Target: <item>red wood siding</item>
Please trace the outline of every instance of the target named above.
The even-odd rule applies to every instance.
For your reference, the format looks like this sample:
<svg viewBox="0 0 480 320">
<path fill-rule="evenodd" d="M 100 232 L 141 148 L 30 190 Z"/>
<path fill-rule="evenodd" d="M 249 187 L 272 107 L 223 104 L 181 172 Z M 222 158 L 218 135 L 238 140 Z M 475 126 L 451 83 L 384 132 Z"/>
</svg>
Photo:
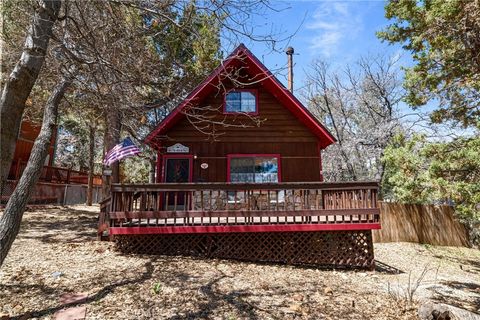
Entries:
<svg viewBox="0 0 480 320">
<path fill-rule="evenodd" d="M 260 88 L 266 89 L 270 93 L 306 127 L 316 136 L 321 147 L 324 148 L 335 142 L 335 139 L 328 131 L 302 104 L 293 94 L 289 92 L 263 64 L 241 43 L 227 58 L 223 63 L 219 66 L 200 84 L 146 137 L 145 142 L 157 149 L 161 144 L 162 136 L 166 134 L 183 119 L 188 112 L 192 105 L 200 103 L 209 97 L 215 96 L 219 96 L 223 97 L 223 93 L 233 88 L 238 89 L 252 89 L 256 90 Z M 241 86 L 242 83 L 248 83 L 253 84 L 250 86 Z M 227 79 L 235 79 L 235 84 L 233 84 Z M 303 140 L 300 136 L 298 141 Z M 288 120 L 288 118 L 283 118 L 283 120 Z M 270 118 L 277 115 L 277 113 Z"/>
<path fill-rule="evenodd" d="M 20 166 L 28 161 L 35 140 L 40 132 L 41 126 L 39 125 L 35 125 L 27 121 L 23 121 L 21 124 L 20 132 L 17 140 L 13 159 L 9 174 L 9 179 L 16 179 L 17 170 Z M 53 163 L 54 150 L 54 146 L 56 139 L 56 130 L 55 130 L 51 140 L 51 144 L 49 152 L 49 156 L 47 165 L 51 166 Z"/>
<path fill-rule="evenodd" d="M 276 98 L 262 87 L 258 87 L 258 114 L 256 118 L 262 120 L 258 128 L 249 117 L 244 115 L 223 115 L 223 94 L 217 94 L 206 99 L 202 104 L 203 108 L 216 109 L 205 114 L 215 116 L 215 120 L 236 126 L 232 127 L 216 125 L 217 141 L 209 141 L 210 136 L 201 133 L 186 117 L 178 122 L 163 138 L 161 153 L 165 153 L 167 147 L 176 143 L 180 143 L 191 148 L 189 153 L 197 156 L 193 163 L 193 181 L 216 182 L 227 182 L 227 154 L 280 154 L 281 160 L 282 176 L 280 180 L 284 182 L 307 181 L 320 181 L 320 163 L 318 145 L 318 138 L 296 118 L 293 114 L 280 104 Z M 208 169 L 200 169 L 200 163 L 208 163 Z M 238 127 L 242 123 L 248 126 L 244 128 Z M 211 127 L 203 130 L 211 132 Z"/>
</svg>

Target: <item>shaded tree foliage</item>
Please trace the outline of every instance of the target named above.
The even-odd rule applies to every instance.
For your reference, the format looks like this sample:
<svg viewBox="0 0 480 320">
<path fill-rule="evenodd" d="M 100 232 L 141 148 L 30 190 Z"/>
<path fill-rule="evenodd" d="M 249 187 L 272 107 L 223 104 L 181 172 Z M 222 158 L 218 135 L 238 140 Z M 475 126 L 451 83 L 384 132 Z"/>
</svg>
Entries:
<svg viewBox="0 0 480 320">
<path fill-rule="evenodd" d="M 21 55 L 14 67 L 7 78 L 2 80 L 3 85 L 0 100 L 0 190 L 3 190 L 3 186 L 8 174 L 12 160 L 16 141 L 22 117 L 28 97 L 39 75 L 47 54 L 48 47 L 53 31 L 54 23 L 57 21 L 61 5 L 61 1 L 49 0 L 38 1 L 32 8 L 31 22 L 26 33 L 25 41 Z M 2 62 L 2 67 L 9 64 Z M 3 25 L 10 25 L 3 21 Z"/>
<path fill-rule="evenodd" d="M 217 63 L 221 57 L 219 36 L 220 30 L 229 30 L 231 35 L 249 36 L 254 40 L 275 42 L 269 35 L 258 38 L 245 21 L 261 7 L 270 8 L 264 0 L 236 1 L 231 0 L 213 1 L 127 1 L 121 0 L 99 1 L 65 1 L 62 5 L 62 0 L 14 1 L 5 0 L 10 5 L 1 7 L 8 9 L 1 23 L 8 26 L 2 30 L 15 30 L 15 34 L 8 42 L 9 61 L 2 58 L 2 67 L 15 66 L 7 79 L 2 79 L 4 84 L 0 102 L 1 116 L 1 163 L 2 185 L 10 166 L 17 133 L 29 96 L 31 108 L 44 113 L 42 131 L 36 141 L 26 168 L 0 219 L 0 266 L 18 232 L 25 207 L 34 185 L 38 180 L 47 149 L 59 108 L 62 115 L 69 112 L 87 125 L 91 137 L 91 122 L 96 119 L 103 124 L 105 149 L 109 149 L 120 140 L 122 131 L 135 137 L 148 123 L 146 104 L 154 102 L 154 107 L 163 106 L 169 102 L 182 97 L 198 77 L 202 78 L 210 66 Z M 19 38 L 25 38 L 25 44 L 20 58 L 14 54 Z M 65 70 L 75 70 L 74 74 L 65 74 Z M 43 71 L 39 79 L 40 70 L 44 64 Z M 2 40 L 8 37 L 3 32 Z"/>
<path fill-rule="evenodd" d="M 446 204 L 455 206 L 455 212 L 466 222 L 476 224 L 480 221 L 480 137 L 458 138 L 448 142 L 429 142 L 424 135 L 417 134 L 410 137 L 403 135 L 397 135 L 385 151 L 384 160 L 386 164 L 385 180 L 383 186 L 385 199 L 407 203 Z M 477 241 L 480 240 L 476 234 Z"/>
<path fill-rule="evenodd" d="M 390 0 L 385 7 L 385 16 L 393 22 L 378 34 L 380 38 L 391 43 L 402 43 L 404 48 L 410 52 L 416 64 L 412 67 L 406 69 L 406 75 L 404 84 L 408 92 L 405 100 L 414 107 L 422 106 L 432 99 L 436 99 L 439 103 L 438 107 L 432 114 L 431 118 L 436 123 L 451 121 L 464 127 L 473 126 L 480 127 L 480 5 L 479 1 L 459 0 L 446 1 L 442 0 Z"/>
</svg>

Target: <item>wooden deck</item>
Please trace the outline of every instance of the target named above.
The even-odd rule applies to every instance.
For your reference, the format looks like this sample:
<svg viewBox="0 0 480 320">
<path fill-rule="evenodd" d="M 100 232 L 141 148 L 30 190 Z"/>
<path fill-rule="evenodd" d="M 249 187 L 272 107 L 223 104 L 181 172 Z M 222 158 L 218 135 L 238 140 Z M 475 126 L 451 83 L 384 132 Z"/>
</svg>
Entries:
<svg viewBox="0 0 480 320">
<path fill-rule="evenodd" d="M 151 234 L 261 232 L 313 231 L 334 230 L 368 230 L 380 228 L 380 213 L 377 204 L 378 184 L 373 182 L 358 182 L 354 183 L 296 183 L 250 184 L 203 183 L 124 185 L 117 184 L 112 186 L 111 199 L 103 204 L 100 220 L 99 233 L 108 230 L 110 235 L 123 234 Z"/>
<path fill-rule="evenodd" d="M 99 224 L 99 237 L 114 240 L 119 250 L 126 253 L 139 253 L 171 255 L 183 255 L 205 257 L 333 267 L 356 267 L 372 269 L 374 265 L 373 245 L 371 230 L 380 228 L 380 213 L 377 203 L 378 184 L 373 182 L 350 183 L 290 183 L 256 184 L 194 183 L 173 184 L 113 185 L 111 197 L 102 203 Z"/>
</svg>

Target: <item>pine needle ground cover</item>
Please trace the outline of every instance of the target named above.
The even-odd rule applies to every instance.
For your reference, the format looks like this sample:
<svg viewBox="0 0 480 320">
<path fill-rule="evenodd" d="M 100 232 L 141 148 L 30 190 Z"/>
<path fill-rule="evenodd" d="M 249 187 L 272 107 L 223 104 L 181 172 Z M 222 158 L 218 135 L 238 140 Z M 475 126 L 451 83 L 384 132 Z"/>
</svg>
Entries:
<svg viewBox="0 0 480 320">
<path fill-rule="evenodd" d="M 82 293 L 88 296 L 78 304 L 87 308 L 86 319 L 322 319 L 416 319 L 418 301 L 427 298 L 449 303 L 478 312 L 480 296 L 480 254 L 476 249 L 437 247 L 405 243 L 375 244 L 377 271 L 339 271 L 296 267 L 277 264 L 260 264 L 213 259 L 209 260 L 181 257 L 138 255 L 126 255 L 116 251 L 113 243 L 95 241 L 98 208 L 76 207 L 43 207 L 26 212 L 21 232 L 0 272 L 0 316 L 26 316 L 39 319 L 51 319 L 55 312 L 71 305 L 62 304 L 61 297 L 67 293 Z M 418 289 L 412 294 L 407 288 L 420 279 Z M 413 302 L 409 301 L 409 295 L 413 295 Z"/>
</svg>

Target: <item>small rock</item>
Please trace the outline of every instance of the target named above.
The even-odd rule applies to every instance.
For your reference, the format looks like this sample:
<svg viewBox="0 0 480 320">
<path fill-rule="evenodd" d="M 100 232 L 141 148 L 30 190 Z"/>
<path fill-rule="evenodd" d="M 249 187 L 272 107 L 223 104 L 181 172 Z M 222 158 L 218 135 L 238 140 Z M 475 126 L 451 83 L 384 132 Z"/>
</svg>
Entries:
<svg viewBox="0 0 480 320">
<path fill-rule="evenodd" d="M 293 300 L 298 301 L 302 301 L 304 300 L 304 296 L 300 294 L 295 294 L 292 296 Z"/>
<path fill-rule="evenodd" d="M 333 291 L 332 288 L 328 287 L 327 286 L 324 290 L 324 294 L 327 295 L 333 295 Z"/>
<path fill-rule="evenodd" d="M 423 320 L 453 320 L 457 318 L 446 308 L 428 301 L 427 303 L 421 305 L 418 310 L 418 314 L 420 319 Z"/>
<path fill-rule="evenodd" d="M 303 306 L 302 309 L 302 316 L 304 317 L 308 317 L 311 312 L 309 308 L 305 306 Z"/>
<path fill-rule="evenodd" d="M 96 249 L 95 248 L 95 252 L 101 254 L 105 252 L 106 251 L 105 248 L 101 247 Z"/>
<path fill-rule="evenodd" d="M 57 279 L 63 275 L 63 274 L 64 273 L 60 272 L 56 271 L 58 272 L 53 272 L 52 275 L 53 278 L 56 279 Z"/>
<path fill-rule="evenodd" d="M 302 313 L 302 309 L 300 304 L 293 304 L 289 306 L 289 310 L 290 310 L 296 313 Z"/>
<path fill-rule="evenodd" d="M 62 304 L 68 304 L 85 302 L 88 297 L 88 294 L 86 293 L 65 293 L 60 296 L 59 302 Z"/>
<path fill-rule="evenodd" d="M 16 314 L 20 313 L 23 309 L 24 308 L 20 305 L 15 305 L 13 308 L 14 313 Z"/>
<path fill-rule="evenodd" d="M 264 282 L 260 284 L 260 287 L 264 290 L 268 290 L 269 288 L 269 284 Z"/>
<path fill-rule="evenodd" d="M 431 302 L 428 302 L 421 305 L 418 310 L 418 315 L 421 320 L 478 320 L 479 316 L 473 312 L 453 306 L 445 304 L 440 303 L 436 304 Z"/>
<path fill-rule="evenodd" d="M 55 313 L 53 317 L 55 319 L 85 319 L 86 311 L 86 306 L 80 306 L 78 307 L 73 307 L 60 310 Z"/>
<path fill-rule="evenodd" d="M 358 276 L 362 277 L 366 277 L 367 275 L 367 273 L 361 272 L 357 274 L 359 275 Z"/>
</svg>

